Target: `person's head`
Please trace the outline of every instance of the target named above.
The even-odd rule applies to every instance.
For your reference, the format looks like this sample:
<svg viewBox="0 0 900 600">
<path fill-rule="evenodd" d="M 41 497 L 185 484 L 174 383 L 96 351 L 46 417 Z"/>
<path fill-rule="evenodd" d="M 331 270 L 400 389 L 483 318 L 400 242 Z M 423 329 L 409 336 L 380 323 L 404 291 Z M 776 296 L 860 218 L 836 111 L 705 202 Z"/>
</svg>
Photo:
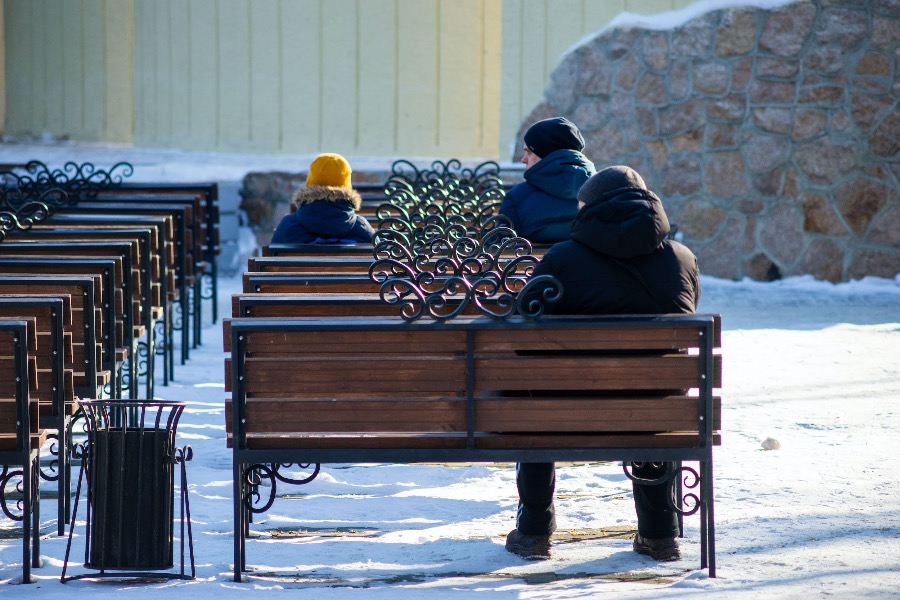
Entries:
<svg viewBox="0 0 900 600">
<path fill-rule="evenodd" d="M 565 149 L 574 150 L 580 152 L 584 149 L 585 145 L 584 139 L 576 126 L 564 117 L 555 117 L 536 122 L 527 130 L 524 136 L 524 155 L 521 161 L 529 168 L 554 151 Z"/>
<path fill-rule="evenodd" d="M 315 186 L 342 187 L 347 188 L 351 188 L 351 177 L 352 171 L 350 166 L 346 159 L 340 155 L 335 153 L 322 153 L 314 159 L 310 166 L 306 182 L 306 187 Z"/>
<path fill-rule="evenodd" d="M 611 192 L 628 188 L 648 190 L 643 178 L 632 168 L 622 165 L 617 165 L 602 169 L 586 181 L 579 190 L 577 196 L 579 209 L 595 201 L 604 199 Z"/>
</svg>

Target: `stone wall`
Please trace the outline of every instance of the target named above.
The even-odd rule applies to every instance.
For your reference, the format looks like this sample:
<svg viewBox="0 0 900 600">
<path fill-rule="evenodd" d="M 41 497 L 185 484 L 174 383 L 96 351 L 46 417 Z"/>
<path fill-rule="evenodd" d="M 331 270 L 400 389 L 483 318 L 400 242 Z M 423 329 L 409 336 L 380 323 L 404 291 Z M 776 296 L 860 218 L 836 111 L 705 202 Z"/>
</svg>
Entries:
<svg viewBox="0 0 900 600">
<path fill-rule="evenodd" d="M 616 29 L 605 31 L 571 52 L 553 73 L 543 101 L 522 124 L 518 140 L 530 124 L 539 119 L 562 114 L 580 126 L 587 143 L 585 154 L 598 165 L 627 164 L 637 169 L 662 199 L 670 216 L 700 259 L 701 272 L 721 277 L 765 280 L 806 273 L 823 280 L 842 281 L 869 275 L 894 278 L 900 271 L 900 109 L 900 0 L 808 0 L 773 9 L 734 8 L 707 13 L 669 31 Z"/>
</svg>

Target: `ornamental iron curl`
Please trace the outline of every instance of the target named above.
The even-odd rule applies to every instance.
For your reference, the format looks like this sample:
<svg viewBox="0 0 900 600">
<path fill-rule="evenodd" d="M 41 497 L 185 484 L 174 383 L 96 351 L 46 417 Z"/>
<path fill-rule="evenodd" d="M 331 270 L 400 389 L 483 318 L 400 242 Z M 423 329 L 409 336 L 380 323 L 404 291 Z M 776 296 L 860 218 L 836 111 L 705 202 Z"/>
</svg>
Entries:
<svg viewBox="0 0 900 600">
<path fill-rule="evenodd" d="M 695 468 L 681 464 L 677 466 L 672 462 L 656 463 L 626 462 L 621 465 L 625 475 L 635 483 L 639 485 L 668 485 L 667 498 L 669 506 L 677 513 L 683 516 L 689 516 L 694 514 L 701 508 L 701 500 L 698 492 L 684 490 L 697 490 L 700 486 L 702 478 Z M 655 478 L 643 478 L 636 476 L 630 469 L 643 467 L 646 463 L 658 469 L 663 469 L 663 473 Z"/>
<path fill-rule="evenodd" d="M 11 469 L 6 465 L 2 465 L 2 470 L 0 470 L 0 510 L 10 519 L 14 521 L 23 521 L 25 512 L 24 499 L 24 469 Z M 40 478 L 32 477 L 34 483 Z"/>
<path fill-rule="evenodd" d="M 43 161 L 31 160 L 23 167 L 24 175 L 13 170 L 0 173 L 9 184 L 20 189 L 27 194 L 35 196 L 50 188 L 64 189 L 69 196 L 71 204 L 86 198 L 95 197 L 101 189 L 120 185 L 124 179 L 134 174 L 134 168 L 129 162 L 118 162 L 107 170 L 97 168 L 93 163 L 87 162 L 80 164 L 68 160 L 61 169 L 50 169 Z"/>
<path fill-rule="evenodd" d="M 60 463 L 59 456 L 60 446 L 58 433 L 48 433 L 47 436 L 48 453 L 51 458 L 50 461 L 42 462 L 39 469 L 39 474 L 40 478 L 46 481 L 57 481 L 59 478 L 59 469 Z"/>
<path fill-rule="evenodd" d="M 558 301 L 562 294 L 562 284 L 550 275 L 533 277 L 527 281 L 511 282 L 495 272 L 489 271 L 474 277 L 465 277 L 457 275 L 438 277 L 431 273 L 423 273 L 416 279 L 388 279 L 382 282 L 379 295 L 382 301 L 399 307 L 400 316 L 405 320 L 411 322 L 425 316 L 438 321 L 446 321 L 465 313 L 470 307 L 478 313 L 494 319 L 501 320 L 517 314 L 527 319 L 536 319 L 544 314 L 547 304 Z"/>
<path fill-rule="evenodd" d="M 464 230 L 452 224 L 444 230 L 435 225 L 434 232 L 425 239 L 414 241 L 412 249 L 395 240 L 378 242 L 375 252 L 375 257 L 368 274 L 378 283 L 387 278 L 400 277 L 415 279 L 424 272 L 439 276 L 480 277 L 489 272 L 503 273 L 511 263 L 521 266 L 515 271 L 522 277 L 521 263 L 527 262 L 534 266 L 539 260 L 534 257 L 529 258 L 532 246 L 526 239 L 517 237 L 511 229 L 500 227 L 493 227 L 475 237 L 466 236 Z"/>
<path fill-rule="evenodd" d="M 320 471 L 320 463 L 315 463 L 312 474 L 299 478 L 288 477 L 280 473 L 280 469 L 293 467 L 293 463 L 285 463 L 279 464 L 275 463 L 265 464 L 257 463 L 246 467 L 242 474 L 242 481 L 245 494 L 242 500 L 245 507 L 252 514 L 260 514 L 265 512 L 273 505 L 277 492 L 277 482 L 295 485 L 301 485 L 309 483 L 315 479 Z M 268 481 L 268 496 L 264 502 L 260 489 L 264 481 Z M 310 463 L 301 463 L 296 466 L 301 469 L 310 469 Z"/>
<path fill-rule="evenodd" d="M 431 163 L 431 168 L 419 170 L 411 161 L 401 159 L 396 161 L 392 165 L 389 181 L 405 181 L 413 185 L 420 185 L 427 182 L 454 180 L 477 187 L 485 182 L 499 181 L 499 164 L 493 161 L 486 161 L 473 168 L 462 168 L 461 160 L 451 159 L 446 162 L 436 160 Z"/>
<path fill-rule="evenodd" d="M 24 194 L 21 190 L 14 188 L 7 188 L 0 191 L 0 242 L 6 238 L 7 232 L 16 231 L 29 231 L 33 225 L 46 219 L 53 213 L 53 206 L 67 196 L 62 190 L 52 189 L 44 192 L 36 199 Z"/>
</svg>

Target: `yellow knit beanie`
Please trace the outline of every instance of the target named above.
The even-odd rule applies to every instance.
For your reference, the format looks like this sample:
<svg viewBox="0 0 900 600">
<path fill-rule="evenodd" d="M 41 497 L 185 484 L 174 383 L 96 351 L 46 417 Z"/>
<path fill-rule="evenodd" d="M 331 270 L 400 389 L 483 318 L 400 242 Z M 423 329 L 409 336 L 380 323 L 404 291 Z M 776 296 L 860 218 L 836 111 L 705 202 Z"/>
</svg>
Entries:
<svg viewBox="0 0 900 600">
<path fill-rule="evenodd" d="M 341 155 L 334 153 L 322 153 L 311 163 L 306 183 L 307 187 L 312 186 L 351 187 L 351 175 L 352 171 L 350 165 Z"/>
</svg>

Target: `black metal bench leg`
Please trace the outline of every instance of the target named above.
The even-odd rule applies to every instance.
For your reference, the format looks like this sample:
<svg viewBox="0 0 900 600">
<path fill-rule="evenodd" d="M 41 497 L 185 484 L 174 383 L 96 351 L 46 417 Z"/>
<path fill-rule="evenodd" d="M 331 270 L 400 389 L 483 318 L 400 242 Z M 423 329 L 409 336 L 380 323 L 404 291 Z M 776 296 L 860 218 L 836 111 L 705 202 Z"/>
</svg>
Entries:
<svg viewBox="0 0 900 600">
<path fill-rule="evenodd" d="M 702 489 L 704 500 L 704 506 L 706 510 L 706 515 L 702 518 L 706 525 L 708 539 L 706 553 L 708 556 L 708 567 L 709 577 L 716 578 L 715 535 L 714 511 L 713 470 L 711 459 L 703 465 L 703 485 Z M 702 538 L 703 540 L 707 540 L 707 538 Z"/>
<path fill-rule="evenodd" d="M 200 290 L 200 283 L 202 279 L 202 276 L 197 276 L 195 280 L 192 295 L 194 313 L 192 313 L 194 328 L 194 336 L 193 343 L 195 348 L 201 344 L 202 312 L 202 296 Z"/>
<path fill-rule="evenodd" d="M 147 379 L 146 383 L 147 397 L 148 401 L 154 399 L 154 379 L 156 344 L 156 339 L 155 326 L 148 327 L 147 354 L 147 371 L 146 375 Z"/>
<path fill-rule="evenodd" d="M 188 296 L 186 286 L 180 286 L 180 290 L 182 295 L 179 301 L 181 306 L 182 318 L 181 345 L 182 343 L 181 354 L 181 364 L 185 365 L 189 357 L 190 344 L 191 314 Z"/>
<path fill-rule="evenodd" d="M 246 511 L 243 501 L 245 488 L 243 480 L 244 465 L 240 464 L 235 464 L 233 468 L 233 501 L 234 535 L 233 539 L 234 561 L 234 572 L 233 577 L 235 582 L 241 582 L 241 574 L 245 567 Z"/>
</svg>

